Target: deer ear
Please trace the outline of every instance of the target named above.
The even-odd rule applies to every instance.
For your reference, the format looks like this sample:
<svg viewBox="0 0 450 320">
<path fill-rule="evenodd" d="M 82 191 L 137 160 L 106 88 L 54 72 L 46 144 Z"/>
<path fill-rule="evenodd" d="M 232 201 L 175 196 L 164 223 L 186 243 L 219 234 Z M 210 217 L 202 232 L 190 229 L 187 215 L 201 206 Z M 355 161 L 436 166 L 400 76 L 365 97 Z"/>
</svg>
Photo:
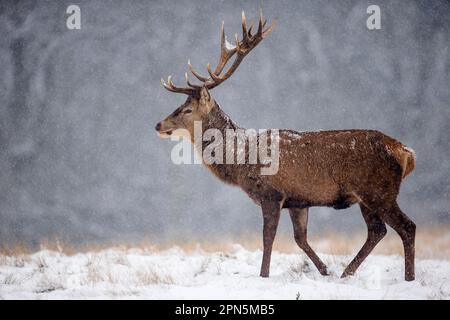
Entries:
<svg viewBox="0 0 450 320">
<path fill-rule="evenodd" d="M 202 87 L 200 91 L 200 98 L 199 103 L 200 101 L 200 106 L 207 112 L 209 112 L 211 109 L 214 103 L 213 102 L 209 92 L 207 88 L 206 87 Z"/>
</svg>

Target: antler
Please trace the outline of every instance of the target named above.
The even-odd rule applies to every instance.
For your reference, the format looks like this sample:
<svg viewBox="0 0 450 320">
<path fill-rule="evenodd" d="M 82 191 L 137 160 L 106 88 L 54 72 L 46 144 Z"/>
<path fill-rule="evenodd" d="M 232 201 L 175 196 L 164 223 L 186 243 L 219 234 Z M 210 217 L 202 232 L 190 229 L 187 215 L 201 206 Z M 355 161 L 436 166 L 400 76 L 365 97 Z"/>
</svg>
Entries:
<svg viewBox="0 0 450 320">
<path fill-rule="evenodd" d="M 188 88 L 176 87 L 173 83 L 171 79 L 171 76 L 168 76 L 167 83 L 161 77 L 161 84 L 168 90 L 172 92 L 184 93 L 190 95 L 191 95 L 195 94 L 197 90 L 192 87 Z M 187 76 L 187 74 L 184 75 Z"/>
<path fill-rule="evenodd" d="M 265 28 L 267 22 L 263 17 L 262 11 L 260 8 L 260 17 L 257 31 L 253 36 L 252 34 L 253 22 L 248 29 L 245 14 L 242 10 L 242 39 L 240 42 L 236 33 L 235 36 L 235 45 L 230 44 L 227 40 L 224 29 L 224 22 L 222 22 L 221 31 L 221 52 L 218 64 L 213 73 L 210 64 L 207 65 L 207 69 L 209 77 L 202 76 L 194 70 L 189 60 L 188 62 L 189 70 L 204 85 L 198 85 L 192 84 L 189 80 L 187 73 L 185 75 L 186 81 L 189 87 L 185 88 L 175 87 L 172 82 L 169 76 L 167 85 L 162 79 L 163 86 L 169 91 L 190 94 L 194 94 L 203 86 L 209 89 L 212 89 L 229 78 L 234 72 L 247 54 L 254 48 L 272 31 L 275 26 L 275 21 L 267 28 Z M 235 54 L 236 56 L 230 68 L 222 75 L 221 74 L 226 65 Z"/>
</svg>

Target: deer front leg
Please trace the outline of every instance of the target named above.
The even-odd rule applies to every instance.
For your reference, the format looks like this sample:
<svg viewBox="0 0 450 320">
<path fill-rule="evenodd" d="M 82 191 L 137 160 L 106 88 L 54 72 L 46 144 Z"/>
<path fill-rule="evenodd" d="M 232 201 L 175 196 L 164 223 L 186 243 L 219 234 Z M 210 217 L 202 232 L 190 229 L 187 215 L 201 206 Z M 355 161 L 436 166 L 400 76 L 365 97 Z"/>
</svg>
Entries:
<svg viewBox="0 0 450 320">
<path fill-rule="evenodd" d="M 263 219 L 263 256 L 260 274 L 261 277 L 269 277 L 270 264 L 272 249 L 273 244 L 277 229 L 279 221 L 281 208 L 279 202 L 263 202 L 261 206 L 262 207 Z"/>
</svg>

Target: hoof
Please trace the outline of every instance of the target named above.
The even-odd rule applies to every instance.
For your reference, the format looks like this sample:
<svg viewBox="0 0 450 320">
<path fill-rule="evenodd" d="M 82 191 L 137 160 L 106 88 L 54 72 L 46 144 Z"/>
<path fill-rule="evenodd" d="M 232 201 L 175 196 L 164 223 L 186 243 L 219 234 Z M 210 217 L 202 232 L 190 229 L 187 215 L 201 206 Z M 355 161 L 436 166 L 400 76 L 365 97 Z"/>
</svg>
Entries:
<svg viewBox="0 0 450 320">
<path fill-rule="evenodd" d="M 269 273 L 267 272 L 268 273 L 264 272 L 261 272 L 260 275 L 260 277 L 264 278 L 268 278 L 269 277 Z"/>
<path fill-rule="evenodd" d="M 341 276 L 340 278 L 344 278 L 348 276 L 352 276 L 353 274 L 354 273 L 346 272 L 344 270 L 344 272 Z"/>
<path fill-rule="evenodd" d="M 327 270 L 328 269 L 323 269 L 319 270 L 319 271 L 322 276 L 329 276 L 330 275 Z"/>
<path fill-rule="evenodd" d="M 414 281 L 415 280 L 415 276 L 413 275 L 406 275 L 405 277 L 405 281 Z"/>
</svg>

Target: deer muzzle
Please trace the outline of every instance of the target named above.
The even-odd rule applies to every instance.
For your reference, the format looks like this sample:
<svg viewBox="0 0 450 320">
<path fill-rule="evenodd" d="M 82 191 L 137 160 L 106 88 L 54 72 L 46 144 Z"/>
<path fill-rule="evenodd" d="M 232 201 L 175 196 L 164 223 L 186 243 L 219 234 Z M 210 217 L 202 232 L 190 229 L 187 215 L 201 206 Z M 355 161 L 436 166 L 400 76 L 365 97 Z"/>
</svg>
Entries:
<svg viewBox="0 0 450 320">
<path fill-rule="evenodd" d="M 159 136 L 159 137 L 164 138 L 169 138 L 172 133 L 173 130 L 171 129 L 164 129 L 162 124 L 160 123 L 162 122 L 158 122 L 155 127 L 155 129 L 157 132 Z"/>
</svg>

